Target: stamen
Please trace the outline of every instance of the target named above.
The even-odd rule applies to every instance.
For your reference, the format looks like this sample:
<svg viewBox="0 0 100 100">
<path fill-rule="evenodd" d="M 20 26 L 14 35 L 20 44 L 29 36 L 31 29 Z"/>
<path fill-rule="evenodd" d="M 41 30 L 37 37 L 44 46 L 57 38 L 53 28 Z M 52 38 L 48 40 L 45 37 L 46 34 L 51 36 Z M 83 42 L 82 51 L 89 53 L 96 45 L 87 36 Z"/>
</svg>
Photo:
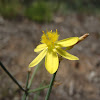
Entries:
<svg viewBox="0 0 100 100">
<path fill-rule="evenodd" d="M 56 32 L 52 32 L 52 30 L 48 32 L 48 30 L 45 34 L 43 30 L 42 32 L 44 33 L 41 38 L 41 43 L 45 43 L 46 44 L 50 47 L 54 47 L 54 42 L 57 41 L 59 36 L 57 32 L 57 30 L 56 28 Z"/>
</svg>

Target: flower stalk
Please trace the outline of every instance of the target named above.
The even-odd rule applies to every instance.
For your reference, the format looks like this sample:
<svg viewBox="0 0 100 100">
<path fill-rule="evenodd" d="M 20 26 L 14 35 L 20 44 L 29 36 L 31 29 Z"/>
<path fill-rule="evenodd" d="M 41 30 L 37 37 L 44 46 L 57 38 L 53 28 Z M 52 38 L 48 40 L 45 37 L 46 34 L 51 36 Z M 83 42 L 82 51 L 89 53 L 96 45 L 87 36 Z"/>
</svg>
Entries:
<svg viewBox="0 0 100 100">
<path fill-rule="evenodd" d="M 57 71 L 53 74 L 53 75 L 51 80 L 49 88 L 47 94 L 45 98 L 45 100 L 49 100 L 50 95 L 53 85 L 56 75 Z"/>
</svg>

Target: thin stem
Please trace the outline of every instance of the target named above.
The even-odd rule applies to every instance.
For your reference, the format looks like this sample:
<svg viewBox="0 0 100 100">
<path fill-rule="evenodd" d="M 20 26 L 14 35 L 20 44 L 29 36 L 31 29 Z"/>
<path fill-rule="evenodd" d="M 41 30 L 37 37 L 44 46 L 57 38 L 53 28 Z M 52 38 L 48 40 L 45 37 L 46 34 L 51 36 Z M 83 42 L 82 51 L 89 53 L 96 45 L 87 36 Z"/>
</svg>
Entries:
<svg viewBox="0 0 100 100">
<path fill-rule="evenodd" d="M 35 75 L 39 68 L 42 64 L 44 60 L 42 60 L 35 68 L 32 74 L 30 81 L 29 80 L 29 74 L 27 77 L 28 81 L 27 79 L 26 85 L 27 89 L 26 89 L 24 94 L 22 98 L 22 100 L 26 100 L 27 99 L 28 91 L 30 88 Z"/>
<path fill-rule="evenodd" d="M 52 80 L 51 78 L 50 86 L 47 93 L 45 100 L 48 100 L 49 99 L 52 88 L 55 78 L 57 71 L 53 74 Z"/>
<path fill-rule="evenodd" d="M 30 88 L 35 75 L 39 68 L 43 63 L 44 59 L 35 67 L 33 74 L 32 72 L 32 76 L 30 80 L 28 86 L 28 90 Z"/>
<path fill-rule="evenodd" d="M 28 71 L 26 83 L 26 89 L 24 90 L 26 90 L 23 95 L 22 100 L 26 100 L 28 95 L 28 85 L 29 81 L 30 71 Z"/>
<path fill-rule="evenodd" d="M 49 88 L 50 85 L 48 85 L 41 87 L 33 90 L 29 90 L 28 93 L 37 92 L 42 90 L 46 88 Z"/>
<path fill-rule="evenodd" d="M 21 90 L 25 92 L 25 91 L 22 87 L 17 81 L 9 72 L 1 62 L 0 61 L 0 65 L 2 68 L 7 74 L 18 86 Z"/>
<path fill-rule="evenodd" d="M 38 91 L 34 97 L 33 100 L 38 100 L 38 96 L 39 96 L 41 91 Z M 39 88 L 43 86 L 44 81 L 40 84 Z"/>
<path fill-rule="evenodd" d="M 26 91 L 28 89 L 29 79 L 30 75 L 30 71 L 28 71 L 26 83 Z"/>
<path fill-rule="evenodd" d="M 23 94 L 22 100 L 26 100 L 27 96 L 24 92 L 24 96 Z"/>
</svg>

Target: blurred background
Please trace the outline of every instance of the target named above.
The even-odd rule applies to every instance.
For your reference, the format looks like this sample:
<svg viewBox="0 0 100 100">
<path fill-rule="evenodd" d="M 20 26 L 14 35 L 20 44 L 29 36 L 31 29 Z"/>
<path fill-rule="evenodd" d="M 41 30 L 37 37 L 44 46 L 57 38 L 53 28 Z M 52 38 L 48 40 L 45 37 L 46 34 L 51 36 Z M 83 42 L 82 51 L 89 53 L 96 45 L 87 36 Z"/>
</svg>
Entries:
<svg viewBox="0 0 100 100">
<path fill-rule="evenodd" d="M 28 65 L 37 55 L 34 51 L 34 48 L 40 43 L 40 39 L 42 34 L 42 31 L 51 30 L 55 31 L 57 28 L 60 35 L 60 39 L 77 36 L 79 37 L 88 32 L 90 35 L 88 38 L 78 44 L 72 49 L 68 52 L 76 56 L 81 60 L 77 61 L 71 61 L 64 59 L 60 64 L 58 72 L 57 71 L 56 81 L 62 83 L 60 86 L 53 88 L 50 98 L 50 100 L 99 100 L 100 96 L 100 0 L 0 0 L 0 60 L 23 87 L 25 87 Z M 0 67 L 0 100 L 20 100 L 23 93 Z M 44 82 L 44 85 L 49 83 L 52 76 L 46 70 L 43 64 L 37 73 L 34 80 L 31 88 L 34 89 L 40 86 L 40 83 Z M 44 100 L 47 90 L 47 88 L 39 93 L 35 93 L 30 95 L 29 100 Z M 31 69 L 34 71 L 34 68 Z"/>
</svg>

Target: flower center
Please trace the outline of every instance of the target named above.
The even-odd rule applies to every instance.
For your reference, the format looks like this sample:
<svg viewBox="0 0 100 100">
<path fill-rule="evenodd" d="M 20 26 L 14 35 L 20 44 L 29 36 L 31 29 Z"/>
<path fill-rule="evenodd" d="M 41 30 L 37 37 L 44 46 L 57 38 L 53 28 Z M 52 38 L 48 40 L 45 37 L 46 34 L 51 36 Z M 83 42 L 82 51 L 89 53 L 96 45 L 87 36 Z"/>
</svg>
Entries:
<svg viewBox="0 0 100 100">
<path fill-rule="evenodd" d="M 58 40 L 59 36 L 57 30 L 55 31 L 57 32 L 52 32 L 52 30 L 48 32 L 49 31 L 47 31 L 46 35 L 43 30 L 43 34 L 41 38 L 41 43 L 45 43 L 48 47 L 49 48 L 54 48 L 54 43 Z"/>
</svg>

